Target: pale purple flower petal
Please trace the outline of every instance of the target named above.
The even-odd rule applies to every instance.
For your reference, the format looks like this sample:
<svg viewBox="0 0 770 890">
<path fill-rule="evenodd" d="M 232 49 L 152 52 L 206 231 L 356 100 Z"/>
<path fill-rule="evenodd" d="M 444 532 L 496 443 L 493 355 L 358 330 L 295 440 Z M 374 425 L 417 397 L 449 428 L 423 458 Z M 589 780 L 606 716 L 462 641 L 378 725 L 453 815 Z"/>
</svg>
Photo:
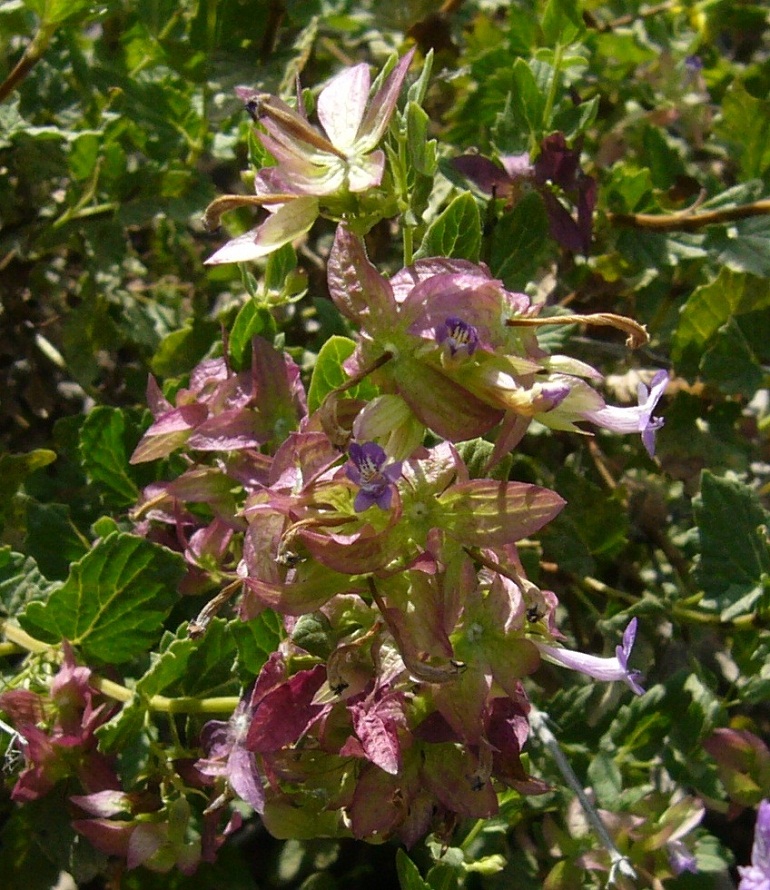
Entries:
<svg viewBox="0 0 770 890">
<path fill-rule="evenodd" d="M 371 102 L 362 121 L 357 135 L 356 146 L 358 153 L 364 153 L 370 151 L 380 142 L 388 127 L 397 102 L 400 91 L 416 49 L 411 49 L 399 61 Z"/>
<path fill-rule="evenodd" d="M 655 453 L 655 433 L 663 424 L 663 419 L 651 415 L 666 388 L 669 378 L 665 369 L 657 372 L 652 381 L 649 389 L 643 384 L 639 384 L 638 391 L 639 404 L 635 407 L 624 408 L 612 406 L 605 406 L 597 410 L 583 412 L 583 418 L 609 430 L 620 433 L 640 433 L 646 449 L 651 457 Z"/>
<path fill-rule="evenodd" d="M 250 261 L 266 256 L 285 244 L 292 242 L 310 229 L 318 214 L 318 199 L 314 197 L 299 197 L 281 206 L 268 217 L 260 226 L 229 241 L 204 263 L 208 265 Z"/>
<path fill-rule="evenodd" d="M 637 619 L 633 618 L 624 632 L 622 644 L 616 647 L 616 656 L 612 658 L 600 657 L 550 646 L 532 638 L 532 641 L 546 659 L 569 669 L 581 672 L 595 679 L 608 682 L 615 681 L 624 681 L 636 694 L 641 695 L 644 691 L 638 682 L 639 672 L 628 668 L 628 662 L 636 635 Z"/>
<path fill-rule="evenodd" d="M 741 878 L 738 890 L 770 890 L 770 800 L 762 800 L 759 806 L 756 821 L 754 839 L 751 856 L 751 865 L 737 868 Z"/>
<path fill-rule="evenodd" d="M 342 72 L 332 79 L 319 95 L 317 105 L 318 118 L 331 142 L 338 148 L 344 151 L 353 148 L 366 107 L 370 85 L 370 76 L 368 64 L 362 63 Z"/>
<path fill-rule="evenodd" d="M 686 871 L 693 873 L 698 873 L 696 860 L 695 856 L 683 842 L 679 840 L 673 840 L 668 842 L 666 846 L 670 864 L 672 869 L 677 876 Z"/>
</svg>

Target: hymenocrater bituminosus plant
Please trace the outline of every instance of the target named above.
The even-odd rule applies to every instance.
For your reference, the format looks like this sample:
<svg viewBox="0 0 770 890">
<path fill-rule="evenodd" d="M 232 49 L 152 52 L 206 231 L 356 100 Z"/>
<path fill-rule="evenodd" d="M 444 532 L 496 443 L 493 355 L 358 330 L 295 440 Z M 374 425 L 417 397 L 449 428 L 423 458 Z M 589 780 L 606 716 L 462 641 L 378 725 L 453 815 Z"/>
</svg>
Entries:
<svg viewBox="0 0 770 890">
<path fill-rule="evenodd" d="M 210 721 L 200 732 L 196 761 L 176 783 L 167 777 L 150 802 L 112 775 L 95 788 L 84 780 L 71 801 L 84 813 L 74 826 L 103 851 L 158 870 L 194 868 L 199 857 L 212 858 L 223 838 L 216 825 L 235 796 L 252 806 L 276 835 L 347 835 L 370 840 L 398 837 L 410 846 L 432 829 L 447 838 L 459 819 L 490 817 L 498 811 L 498 791 L 506 786 L 526 795 L 540 793 L 546 785 L 528 774 L 520 755 L 529 735 L 529 701 L 522 682 L 546 659 L 600 680 L 621 680 L 641 694 L 637 672 L 629 666 L 637 619 L 630 622 L 613 659 L 565 650 L 556 623 L 557 597 L 527 579 L 516 545 L 556 517 L 564 502 L 557 493 L 535 485 L 473 476 L 455 445 L 473 437 L 495 436 L 486 470 L 499 463 L 535 420 L 555 429 L 579 431 L 584 420 L 615 432 L 640 432 L 651 455 L 660 421 L 652 415 L 667 383 L 665 371 L 640 390 L 638 407 L 612 408 L 591 385 L 601 375 L 583 361 L 545 353 L 531 328 L 548 323 L 525 294 L 508 291 L 484 265 L 449 257 L 420 258 L 388 279 L 370 262 L 360 236 L 377 216 L 367 198 L 387 181 L 384 141 L 413 54 L 401 58 L 370 101 L 368 67 L 359 65 L 336 77 L 318 97 L 318 115 L 325 132 L 312 128 L 302 112 L 269 95 L 245 96 L 276 164 L 257 173 L 255 197 L 216 201 L 210 216 L 243 203 L 267 207 L 271 215 L 257 229 L 228 243 L 210 259 L 215 263 L 256 259 L 305 233 L 320 213 L 340 221 L 329 261 L 329 294 L 355 332 L 355 351 L 344 366 L 350 382 L 330 392 L 311 415 L 297 365 L 268 341 L 253 339 L 251 368 L 235 372 L 224 358 L 203 361 L 171 403 L 152 380 L 147 393 L 154 420 L 131 457 L 134 464 L 181 453 L 187 468 L 173 480 L 148 485 L 133 514 L 136 531 L 182 552 L 188 566 L 184 592 L 223 588 L 195 622 L 195 634 L 203 634 L 217 609 L 238 593 L 238 617 L 251 620 L 269 607 L 282 618 L 283 636 L 227 721 Z M 25 762 L 17 796 L 25 795 L 32 776 L 47 776 L 48 754 L 60 728 L 30 729 L 7 697 L 4 710 L 16 725 Z M 340 408 L 348 387 L 367 378 L 377 397 Z M 642 338 L 635 323 L 608 314 L 568 319 L 616 325 Z M 209 803 L 198 823 L 190 803 L 204 791 Z"/>
</svg>

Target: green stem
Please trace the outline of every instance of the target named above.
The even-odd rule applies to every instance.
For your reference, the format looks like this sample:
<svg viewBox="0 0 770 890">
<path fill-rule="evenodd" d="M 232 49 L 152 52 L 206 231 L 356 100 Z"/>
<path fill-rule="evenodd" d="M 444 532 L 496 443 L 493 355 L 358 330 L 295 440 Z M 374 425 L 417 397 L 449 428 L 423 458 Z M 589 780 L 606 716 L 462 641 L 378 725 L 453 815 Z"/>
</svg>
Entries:
<svg viewBox="0 0 770 890">
<path fill-rule="evenodd" d="M 412 264 L 413 260 L 413 231 L 411 226 L 405 225 L 404 224 L 402 233 L 403 235 L 403 244 L 404 266 L 408 266 Z"/>
<path fill-rule="evenodd" d="M 4 101 L 19 85 L 43 56 L 55 31 L 55 25 L 43 21 L 39 27 L 36 33 L 19 61 L 0 86 L 0 102 Z"/>
<path fill-rule="evenodd" d="M 460 848 L 466 852 L 487 823 L 487 820 L 483 819 L 478 819 L 471 828 L 466 836 L 461 843 Z"/>
<path fill-rule="evenodd" d="M 223 696 L 200 699 L 188 696 L 173 698 L 155 694 L 145 702 L 149 711 L 171 714 L 231 715 L 240 700 L 237 696 Z M 59 646 L 42 642 L 28 634 L 18 626 L 7 621 L 0 621 L 0 631 L 11 643 L 1 645 L 6 646 L 13 645 L 13 652 L 24 651 L 40 654 L 45 653 L 58 654 Z M 89 684 L 106 696 L 117 701 L 126 703 L 132 700 L 136 693 L 132 690 L 116 682 L 92 674 L 89 680 Z M 12 654 L 11 650 L 2 654 Z"/>
<path fill-rule="evenodd" d="M 7 642 L 3 643 L 0 643 L 0 658 L 3 657 L 19 654 L 27 650 L 12 642 Z"/>
<path fill-rule="evenodd" d="M 543 112 L 542 123 L 544 130 L 549 128 L 559 82 L 564 48 L 559 42 L 554 49 L 553 68 L 553 74 L 549 88 L 545 106 Z"/>
</svg>

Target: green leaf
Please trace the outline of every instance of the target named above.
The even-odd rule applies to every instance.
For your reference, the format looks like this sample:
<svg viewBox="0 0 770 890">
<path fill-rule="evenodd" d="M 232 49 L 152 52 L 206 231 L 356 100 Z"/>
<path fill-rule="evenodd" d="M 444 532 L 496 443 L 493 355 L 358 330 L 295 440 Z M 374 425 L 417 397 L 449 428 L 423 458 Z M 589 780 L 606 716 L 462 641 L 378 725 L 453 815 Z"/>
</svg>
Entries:
<svg viewBox="0 0 770 890">
<path fill-rule="evenodd" d="M 119 506 L 126 506 L 136 502 L 139 492 L 137 487 L 128 474 L 129 465 L 125 441 L 126 426 L 124 417 L 120 409 L 104 406 L 98 406 L 91 410 L 84 421 L 80 433 L 80 443 L 79 447 L 82 465 L 89 479 L 102 485 L 113 495 L 112 500 Z"/>
<path fill-rule="evenodd" d="M 157 695 L 184 675 L 190 658 L 196 650 L 198 642 L 187 637 L 187 626 L 183 625 L 181 637 L 173 638 L 160 652 L 152 655 L 149 670 L 137 681 L 134 695 L 111 720 L 98 729 L 97 734 L 100 740 L 100 747 L 107 753 L 125 749 L 132 742 L 132 738 L 142 731 L 149 700 L 153 695 Z"/>
<path fill-rule="evenodd" d="M 433 177 L 437 169 L 436 142 L 428 139 L 429 123 L 429 118 L 425 111 L 415 102 L 409 102 L 406 109 L 407 135 L 407 143 L 410 163 L 418 173 L 428 177 Z"/>
<path fill-rule="evenodd" d="M 343 336 L 332 336 L 323 346 L 318 355 L 311 379 L 308 395 L 308 409 L 310 413 L 318 409 L 329 393 L 346 382 L 349 378 L 342 366 L 344 361 L 352 355 L 355 349 L 355 342 Z M 346 392 L 351 397 L 370 400 L 378 394 L 376 388 L 369 380 L 364 380 Z"/>
<path fill-rule="evenodd" d="M 237 694 L 240 684 L 238 678 L 233 671 L 233 667 L 237 653 L 236 644 L 231 630 L 235 622 L 228 622 L 218 618 L 211 621 L 203 637 L 196 642 L 195 656 L 191 658 L 184 673 L 172 683 L 166 694 L 177 696 L 193 696 L 200 698 Z"/>
<path fill-rule="evenodd" d="M 547 245 L 549 228 L 545 209 L 540 196 L 533 192 L 524 196 L 511 212 L 503 216 L 497 223 L 492 231 L 490 265 L 492 273 L 501 279 L 510 290 L 522 290 L 534 276 Z"/>
<path fill-rule="evenodd" d="M 698 569 L 698 575 L 712 607 L 716 607 L 726 620 L 738 614 L 749 614 L 764 591 L 770 587 L 770 549 L 768 545 L 767 524 L 770 517 L 763 508 L 755 492 L 736 479 L 718 477 L 705 470 L 702 476 L 700 497 L 694 502 L 694 510 L 699 532 L 701 557 Z"/>
<path fill-rule="evenodd" d="M 68 576 L 70 564 L 81 558 L 89 548 L 89 543 L 72 520 L 69 505 L 57 504 L 42 504 L 30 499 L 27 505 L 27 526 L 26 549 L 35 560 L 45 576 L 50 579 L 63 580 Z"/>
<path fill-rule="evenodd" d="M 763 176 L 770 166 L 770 101 L 756 98 L 749 94 L 741 82 L 736 79 L 725 92 L 722 104 L 722 117 L 715 127 L 715 133 L 723 138 L 729 147 L 731 154 L 738 159 L 739 166 L 744 179 Z"/>
<path fill-rule="evenodd" d="M 400 847 L 396 852 L 396 868 L 401 890 L 432 890 L 431 885 L 424 881 L 416 865 Z"/>
<path fill-rule="evenodd" d="M 607 202 L 608 208 L 614 212 L 629 213 L 647 211 L 654 209 L 655 205 L 652 199 L 653 189 L 650 171 L 646 168 L 637 168 L 630 164 L 617 164 L 613 169 L 609 181 L 603 186 L 603 198 Z M 634 237 L 640 233 L 633 232 Z"/>
<path fill-rule="evenodd" d="M 13 551 L 10 546 L 0 547 L 0 612 L 14 618 L 29 602 L 45 599 L 57 586 L 50 583 L 41 573 L 33 558 Z"/>
<path fill-rule="evenodd" d="M 714 228 L 707 239 L 706 246 L 717 254 L 717 262 L 733 271 L 749 273 L 761 277 L 770 278 L 770 220 L 766 216 L 740 221 L 728 227 Z"/>
<path fill-rule="evenodd" d="M 607 751 L 601 751 L 593 757 L 588 767 L 588 776 L 592 790 L 596 793 L 597 804 L 606 809 L 613 810 L 620 806 L 620 794 L 622 790 L 622 777 L 621 772 L 614 758 Z"/>
<path fill-rule="evenodd" d="M 220 329 L 217 322 L 195 319 L 193 323 L 164 337 L 151 362 L 151 371 L 161 377 L 177 377 L 187 373 L 204 357 L 219 334 Z"/>
<path fill-rule="evenodd" d="M 281 246 L 269 255 L 266 262 L 264 278 L 266 291 L 279 293 L 283 290 L 286 280 L 297 267 L 297 258 L 294 246 L 290 243 Z"/>
<path fill-rule="evenodd" d="M 700 361 L 700 369 L 704 379 L 717 384 L 722 391 L 729 394 L 743 394 L 750 398 L 761 385 L 764 378 L 763 369 L 735 319 L 731 318 L 717 332 L 711 340 Z M 765 319 L 765 325 L 770 324 L 770 319 Z"/>
<path fill-rule="evenodd" d="M 31 635 L 56 643 L 65 638 L 81 649 L 84 656 L 113 664 L 121 663 L 148 650 L 161 634 L 163 621 L 179 597 L 177 586 L 184 572 L 183 557 L 165 548 L 133 535 L 114 533 L 97 543 L 89 553 L 72 566 L 66 582 L 53 592 L 46 603 L 31 602 L 18 620 Z"/>
<path fill-rule="evenodd" d="M 188 636 L 188 625 L 184 623 L 176 634 L 166 633 L 161 641 L 160 652 L 152 654 L 150 668 L 136 683 L 134 696 L 112 719 L 97 731 L 102 749 L 108 752 L 124 750 L 142 730 L 151 697 L 166 692 L 172 697 L 185 697 L 192 694 L 192 677 L 201 675 L 201 667 L 223 658 L 217 669 L 231 680 L 232 654 L 224 619 L 213 619 L 204 636 L 199 639 L 193 639 Z M 224 658 L 221 646 L 222 639 L 228 639 Z M 200 690 L 196 697 L 203 698 L 206 694 Z M 214 649 L 213 659 L 208 653 Z"/>
<path fill-rule="evenodd" d="M 481 243 L 481 219 L 476 201 L 469 192 L 465 192 L 452 200 L 448 207 L 433 221 L 426 232 L 415 258 L 439 256 L 464 259 L 474 262 L 478 262 Z"/>
<path fill-rule="evenodd" d="M 61 24 L 66 22 L 70 25 L 73 24 L 72 20 L 78 18 L 85 18 L 92 7 L 90 0 L 48 0 L 45 5 L 45 21 L 50 24 Z"/>
<path fill-rule="evenodd" d="M 559 45 L 563 47 L 575 42 L 583 35 L 585 28 L 580 7 L 578 0 L 548 0 L 544 11 L 541 25 L 545 44 L 549 46 Z"/>
<path fill-rule="evenodd" d="M 69 168 L 73 179 L 82 181 L 93 175 L 95 166 L 98 158 L 103 136 L 97 132 L 87 131 L 79 135 L 71 144 L 68 159 Z"/>
<path fill-rule="evenodd" d="M 517 58 L 513 65 L 514 88 L 510 95 L 511 109 L 515 117 L 525 122 L 528 130 L 536 138 L 540 136 L 544 124 L 543 115 L 546 103 L 546 93 L 537 79 L 532 67 L 521 58 Z"/>
<path fill-rule="evenodd" d="M 682 310 L 678 327 L 674 335 L 672 352 L 674 360 L 684 373 L 695 373 L 698 369 L 702 353 L 706 345 L 730 317 L 770 307 L 770 281 L 723 268 L 715 280 L 696 289 L 692 294 Z"/>
<path fill-rule="evenodd" d="M 229 623 L 229 628 L 237 648 L 237 666 L 243 673 L 252 678 L 258 674 L 269 656 L 277 647 L 284 635 L 281 622 L 277 615 L 270 610 L 265 610 L 255 619 L 248 621 L 237 619 Z"/>
<path fill-rule="evenodd" d="M 598 114 L 600 101 L 599 95 L 589 101 L 582 102 L 576 106 L 571 104 L 559 108 L 550 121 L 550 128 L 563 132 L 567 141 L 571 143 L 574 139 L 583 134 L 594 122 Z"/>
<path fill-rule="evenodd" d="M 0 528 L 5 521 L 11 509 L 13 499 L 19 488 L 30 474 L 54 461 L 57 456 L 55 452 L 47 449 L 37 449 L 24 454 L 13 454 L 5 453 L 0 456 L 0 479 L 2 479 L 2 495 L 0 495 Z"/>
<path fill-rule="evenodd" d="M 612 559 L 628 542 L 629 524 L 627 512 L 620 497 L 611 496 L 586 478 L 582 472 L 569 465 L 561 468 L 555 476 L 554 488 L 568 501 L 565 510 L 553 523 L 553 529 L 568 532 L 577 541 L 584 543 L 587 551 L 594 557 L 603 555 Z"/>
<path fill-rule="evenodd" d="M 271 339 L 275 326 L 268 310 L 255 299 L 250 299 L 239 311 L 231 330 L 229 340 L 229 351 L 233 366 L 237 370 L 242 370 L 249 365 L 251 353 L 251 342 L 253 337 L 260 335 Z"/>
</svg>

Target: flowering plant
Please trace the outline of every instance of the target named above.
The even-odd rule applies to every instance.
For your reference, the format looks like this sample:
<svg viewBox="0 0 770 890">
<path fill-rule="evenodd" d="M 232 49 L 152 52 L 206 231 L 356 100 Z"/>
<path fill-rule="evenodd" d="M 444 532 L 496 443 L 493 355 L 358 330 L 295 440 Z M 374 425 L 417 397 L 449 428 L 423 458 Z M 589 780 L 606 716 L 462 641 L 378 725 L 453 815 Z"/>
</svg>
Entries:
<svg viewBox="0 0 770 890">
<path fill-rule="evenodd" d="M 196 214 L 158 213 L 143 255 L 195 257 L 189 292 L 178 274 L 160 280 L 194 315 L 183 323 L 160 299 L 140 312 L 138 258 L 131 288 L 117 287 L 105 265 L 95 277 L 69 272 L 99 294 L 82 335 L 90 344 L 119 324 L 154 349 L 148 375 L 115 362 L 117 405 L 142 376 L 138 407 L 95 405 L 98 375 L 73 346 L 84 414 L 56 426 L 57 465 L 47 448 L 0 458 L 11 496 L 0 512 L 0 655 L 5 666 L 0 702 L 9 828 L 0 827 L 0 871 L 32 872 L 21 837 L 55 837 L 33 890 L 49 888 L 64 870 L 83 885 L 100 875 L 109 887 L 239 885 L 238 858 L 258 844 L 283 887 L 291 851 L 368 849 L 351 873 L 398 847 L 384 874 L 407 890 L 510 886 L 681 886 L 725 872 L 729 858 L 710 833 L 758 806 L 754 848 L 733 874 L 748 888 L 766 881 L 768 754 L 760 732 L 767 643 L 761 631 L 769 567 L 760 452 L 768 407 L 753 391 L 764 378 L 766 346 L 757 332 L 767 310 L 760 225 L 744 243 L 740 226 L 765 212 L 762 202 L 664 213 L 701 168 L 682 143 L 711 122 L 711 115 L 675 111 L 681 89 L 727 91 L 725 117 L 742 135 L 747 189 L 759 187 L 768 165 L 736 118 L 757 99 L 723 83 L 716 63 L 694 66 L 680 35 L 654 76 L 681 69 L 686 87 L 669 82 L 666 138 L 642 101 L 633 132 L 599 131 L 611 117 L 619 82 L 581 76 L 587 59 L 621 45 L 623 24 L 604 26 L 570 0 L 551 0 L 539 11 L 471 4 L 463 26 L 441 39 L 456 6 L 383 42 L 333 0 L 346 39 L 335 45 L 327 19 L 305 21 L 282 80 L 266 34 L 259 71 L 240 69 L 189 104 L 219 113 L 216 137 L 188 131 L 186 164 L 206 173 L 206 188 L 185 192 L 179 167 L 166 170 L 158 193 L 194 202 Z M 49 235 L 115 207 L 87 204 L 101 180 L 158 146 L 105 104 L 100 113 L 136 139 L 128 152 L 110 143 L 86 177 L 101 143 L 91 131 L 65 137 L 75 182 L 88 182 L 84 198 L 52 223 Z M 179 46 L 144 83 L 149 47 L 135 48 L 126 94 L 164 78 L 175 65 L 199 78 L 198 56 L 179 62 Z M 655 155 L 650 171 L 618 159 L 618 139 L 629 156 L 641 146 Z M 718 281 L 698 277 L 704 255 L 719 258 Z M 714 453 L 727 473 L 692 477 Z M 707 183 L 721 176 L 728 160 L 709 155 Z M 63 268 L 55 261 L 34 282 L 53 281 Z M 42 327 L 36 346 L 58 362 Z M 750 467 L 758 478 L 752 487 L 734 476 Z M 754 702 L 756 723 L 734 710 Z M 225 184 L 248 156 L 238 187 Z M 695 417 L 704 392 L 711 408 Z"/>
</svg>

